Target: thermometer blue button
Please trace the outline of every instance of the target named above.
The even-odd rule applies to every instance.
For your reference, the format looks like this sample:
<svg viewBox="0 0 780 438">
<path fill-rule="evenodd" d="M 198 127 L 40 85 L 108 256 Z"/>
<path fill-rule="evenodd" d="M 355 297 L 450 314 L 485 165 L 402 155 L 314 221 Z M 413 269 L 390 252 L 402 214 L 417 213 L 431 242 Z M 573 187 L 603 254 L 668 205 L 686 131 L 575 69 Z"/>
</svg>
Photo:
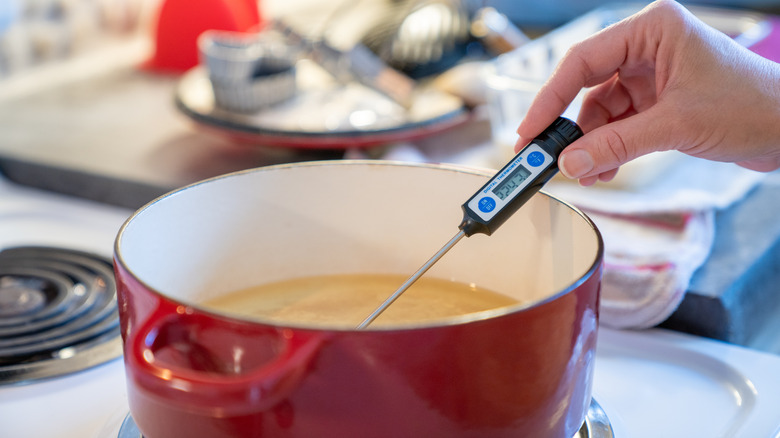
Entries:
<svg viewBox="0 0 780 438">
<path fill-rule="evenodd" d="M 495 209 L 496 203 L 494 199 L 490 197 L 483 197 L 483 198 L 479 200 L 478 205 L 479 210 L 485 213 L 488 213 Z"/>
<path fill-rule="evenodd" d="M 541 152 L 535 151 L 533 152 L 532 152 L 528 155 L 527 160 L 528 164 L 533 167 L 537 167 L 543 164 L 545 159 L 544 155 Z"/>
</svg>

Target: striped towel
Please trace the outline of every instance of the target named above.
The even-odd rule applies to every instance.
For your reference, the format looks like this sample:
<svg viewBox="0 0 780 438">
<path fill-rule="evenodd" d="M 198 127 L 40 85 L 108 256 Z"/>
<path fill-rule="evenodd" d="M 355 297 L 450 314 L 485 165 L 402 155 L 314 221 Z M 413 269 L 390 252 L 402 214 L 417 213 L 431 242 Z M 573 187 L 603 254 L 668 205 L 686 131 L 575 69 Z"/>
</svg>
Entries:
<svg viewBox="0 0 780 438">
<path fill-rule="evenodd" d="M 765 175 L 728 163 L 718 163 L 694 158 L 675 152 L 663 152 L 673 156 L 660 158 L 652 156 L 630 163 L 620 171 L 625 176 L 612 183 L 600 183 L 592 187 L 582 187 L 557 177 L 545 187 L 545 191 L 579 207 L 597 224 L 605 243 L 605 262 L 602 286 L 600 320 L 603 325 L 615 328 L 647 328 L 661 323 L 673 313 L 683 298 L 695 271 L 705 262 L 713 245 L 716 210 L 727 208 L 747 195 Z"/>
</svg>

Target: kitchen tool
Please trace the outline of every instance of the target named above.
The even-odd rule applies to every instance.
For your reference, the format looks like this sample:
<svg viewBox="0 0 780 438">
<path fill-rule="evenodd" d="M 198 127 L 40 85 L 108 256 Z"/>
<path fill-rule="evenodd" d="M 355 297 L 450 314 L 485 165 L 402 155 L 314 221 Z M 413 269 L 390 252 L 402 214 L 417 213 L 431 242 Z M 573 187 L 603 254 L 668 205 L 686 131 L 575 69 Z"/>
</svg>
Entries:
<svg viewBox="0 0 780 438">
<path fill-rule="evenodd" d="M 537 192 L 558 171 L 557 160 L 564 148 L 584 134 L 573 121 L 560 117 L 526 146 L 490 180 L 483 186 L 462 206 L 464 217 L 459 227 L 460 231 L 436 253 L 357 327 L 360 329 L 365 328 L 382 313 L 459 241 L 464 237 L 479 233 L 490 235 Z"/>
<path fill-rule="evenodd" d="M 369 436 L 377 438 L 406 436 L 487 437 L 572 437 L 582 425 L 590 400 L 597 321 L 602 247 L 599 234 L 589 219 L 570 206 L 542 194 L 533 197 L 501 227 L 501 239 L 465 239 L 430 271 L 431 277 L 487 288 L 521 301 L 515 305 L 434 320 L 353 329 L 357 322 L 305 324 L 282 319 L 241 316 L 207 307 L 201 303 L 244 288 L 308 276 L 364 273 L 402 275 L 416 268 L 414 260 L 449 236 L 440 224 L 458 215 L 459 194 L 485 183 L 487 173 L 444 165 L 421 165 L 381 161 L 332 161 L 265 167 L 214 178 L 170 193 L 136 212 L 122 228 L 114 249 L 130 413 L 146 438 L 251 436 L 320 437 Z M 399 224 L 409 223 L 409 211 L 420 215 L 399 240 Z M 437 190 L 437 203 L 430 202 L 429 190 Z"/>
<path fill-rule="evenodd" d="M 401 71 L 414 78 L 420 78 L 439 73 L 453 66 L 466 55 L 466 47 L 469 40 L 469 13 L 466 3 L 460 0 L 402 0 L 391 3 L 394 7 L 390 9 L 385 18 L 379 22 L 362 37 L 362 43 L 392 67 Z"/>
<path fill-rule="evenodd" d="M 413 91 L 416 85 L 412 79 L 389 66 L 360 42 L 353 44 L 350 48 L 343 50 L 333 46 L 329 41 L 322 37 L 314 39 L 303 36 L 291 27 L 280 21 L 273 21 L 270 27 L 282 34 L 289 48 L 300 56 L 312 60 L 322 67 L 336 79 L 339 83 L 346 84 L 357 82 L 384 95 L 409 110 L 413 100 Z"/>
</svg>

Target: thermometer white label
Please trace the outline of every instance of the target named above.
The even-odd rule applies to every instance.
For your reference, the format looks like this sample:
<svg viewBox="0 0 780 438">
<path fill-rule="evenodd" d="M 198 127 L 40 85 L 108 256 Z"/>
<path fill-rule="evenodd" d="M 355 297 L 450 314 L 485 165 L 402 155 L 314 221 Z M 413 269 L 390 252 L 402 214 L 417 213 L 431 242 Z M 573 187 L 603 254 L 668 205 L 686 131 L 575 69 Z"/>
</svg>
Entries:
<svg viewBox="0 0 780 438">
<path fill-rule="evenodd" d="M 548 168 L 554 161 L 553 157 L 536 144 L 532 142 L 508 164 L 502 170 L 498 175 L 481 189 L 467 204 L 469 208 L 483 220 L 487 221 L 500 211 L 518 194 L 540 174 Z"/>
</svg>

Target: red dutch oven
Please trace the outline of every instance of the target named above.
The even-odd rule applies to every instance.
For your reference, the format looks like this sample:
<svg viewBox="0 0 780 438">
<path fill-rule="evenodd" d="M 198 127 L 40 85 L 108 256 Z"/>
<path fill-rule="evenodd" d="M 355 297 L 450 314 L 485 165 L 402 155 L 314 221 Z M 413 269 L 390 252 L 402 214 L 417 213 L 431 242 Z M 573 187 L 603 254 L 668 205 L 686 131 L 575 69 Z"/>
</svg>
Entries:
<svg viewBox="0 0 780 438">
<path fill-rule="evenodd" d="M 486 181 L 488 174 L 451 167 L 371 161 L 337 161 L 274 166 L 229 174 L 189 186 L 157 199 L 135 213 L 120 230 L 114 250 L 130 412 L 145 438 L 200 437 L 450 437 L 571 437 L 580 429 L 590 402 L 597 327 L 603 244 L 595 225 L 577 209 L 543 193 L 536 195 L 492 236 L 476 235 L 461 241 L 425 275 L 476 285 L 520 299 L 517 305 L 424 323 L 410 323 L 357 330 L 347 325 L 313 326 L 220 313 L 200 304 L 208 299 L 255 285 L 310 275 L 368 273 L 409 275 L 454 235 L 461 218 L 460 204 Z"/>
</svg>

